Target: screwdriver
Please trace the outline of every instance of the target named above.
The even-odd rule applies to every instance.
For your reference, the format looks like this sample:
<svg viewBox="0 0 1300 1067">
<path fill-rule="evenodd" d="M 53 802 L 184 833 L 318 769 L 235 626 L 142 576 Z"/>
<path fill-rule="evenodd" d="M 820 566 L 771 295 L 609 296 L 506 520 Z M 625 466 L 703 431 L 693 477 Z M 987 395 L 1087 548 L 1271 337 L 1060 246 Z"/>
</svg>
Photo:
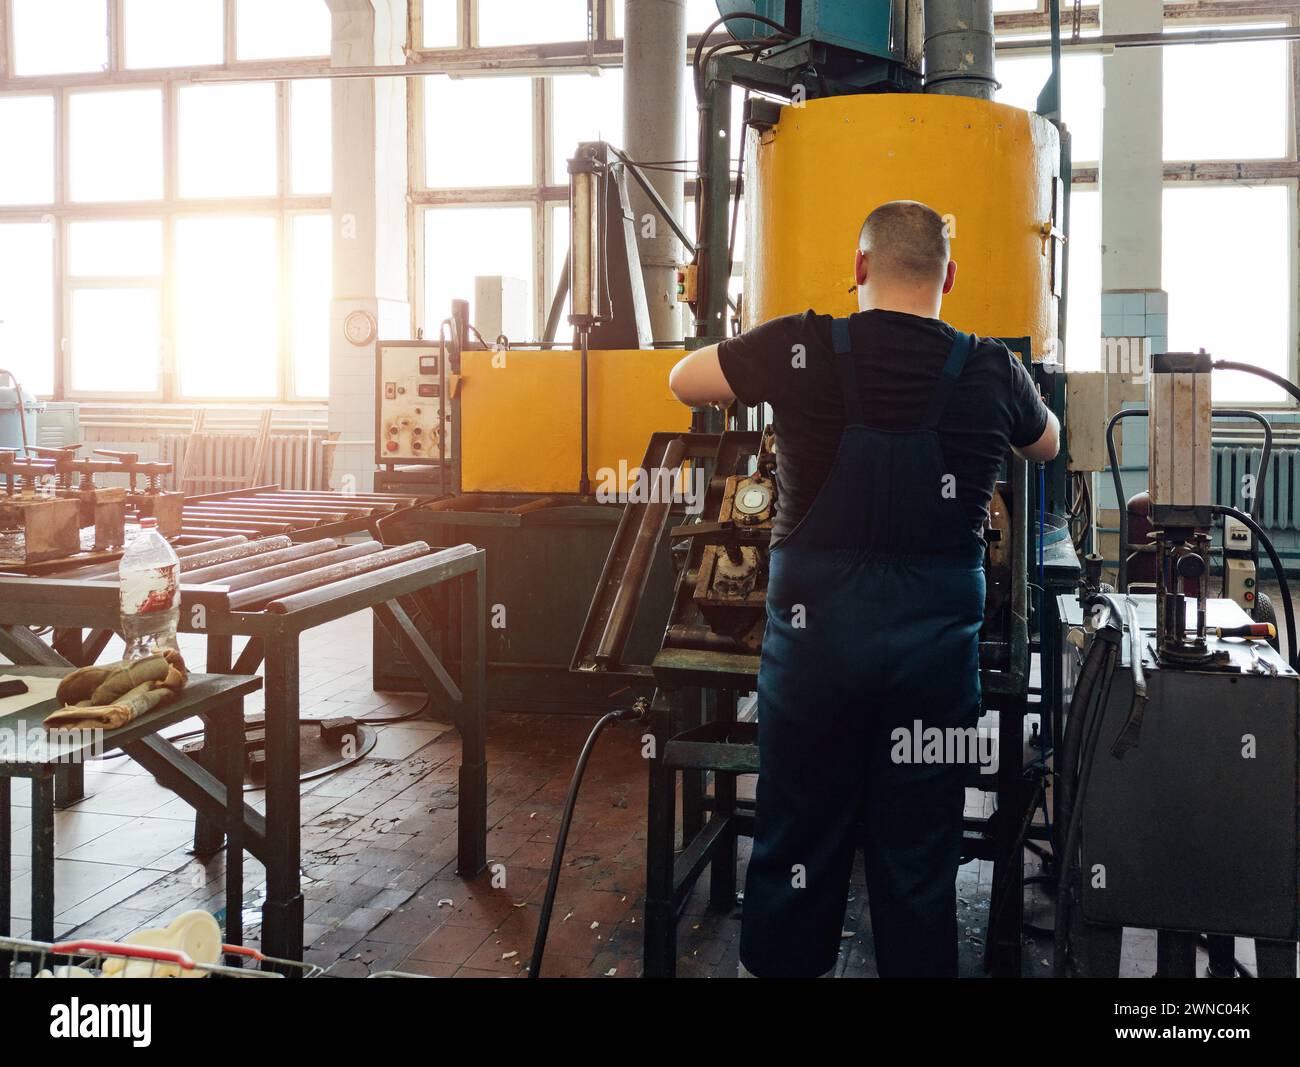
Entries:
<svg viewBox="0 0 1300 1067">
<path fill-rule="evenodd" d="M 1215 637 L 1223 638 L 1272 639 L 1276 637 L 1276 627 L 1270 623 L 1251 623 L 1233 627 L 1220 627 L 1211 629 Z"/>
</svg>

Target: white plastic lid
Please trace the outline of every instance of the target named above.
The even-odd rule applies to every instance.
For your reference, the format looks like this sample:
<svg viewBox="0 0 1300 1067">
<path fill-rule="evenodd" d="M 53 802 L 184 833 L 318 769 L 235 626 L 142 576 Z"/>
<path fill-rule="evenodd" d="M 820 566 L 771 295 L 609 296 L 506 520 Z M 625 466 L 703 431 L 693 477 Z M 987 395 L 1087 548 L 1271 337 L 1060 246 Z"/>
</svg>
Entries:
<svg viewBox="0 0 1300 1067">
<path fill-rule="evenodd" d="M 140 524 L 141 528 L 146 530 L 151 529 L 156 529 L 158 524 L 157 518 L 152 516 L 141 517 Z"/>
</svg>

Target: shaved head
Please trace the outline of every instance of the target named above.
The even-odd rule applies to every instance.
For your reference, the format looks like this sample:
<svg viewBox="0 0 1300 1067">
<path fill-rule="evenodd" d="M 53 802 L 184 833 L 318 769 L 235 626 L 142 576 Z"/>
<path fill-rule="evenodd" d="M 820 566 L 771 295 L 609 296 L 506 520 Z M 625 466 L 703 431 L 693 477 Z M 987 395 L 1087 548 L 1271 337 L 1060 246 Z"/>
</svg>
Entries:
<svg viewBox="0 0 1300 1067">
<path fill-rule="evenodd" d="M 860 231 L 859 250 L 870 255 L 871 272 L 877 279 L 906 285 L 943 284 L 950 258 L 950 243 L 945 219 L 931 208 L 921 202 L 900 200 L 881 205 L 868 216 Z"/>
</svg>

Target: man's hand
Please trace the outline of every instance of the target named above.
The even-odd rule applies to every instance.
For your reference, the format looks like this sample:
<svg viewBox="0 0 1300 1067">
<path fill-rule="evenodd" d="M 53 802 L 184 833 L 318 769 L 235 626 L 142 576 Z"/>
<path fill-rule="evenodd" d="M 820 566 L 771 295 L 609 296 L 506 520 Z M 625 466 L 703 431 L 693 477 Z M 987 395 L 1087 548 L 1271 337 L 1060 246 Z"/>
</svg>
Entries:
<svg viewBox="0 0 1300 1067">
<path fill-rule="evenodd" d="M 698 349 L 689 354 L 676 364 L 670 373 L 669 388 L 680 401 L 692 407 L 715 406 L 723 410 L 737 399 L 720 367 L 717 344 Z"/>
</svg>

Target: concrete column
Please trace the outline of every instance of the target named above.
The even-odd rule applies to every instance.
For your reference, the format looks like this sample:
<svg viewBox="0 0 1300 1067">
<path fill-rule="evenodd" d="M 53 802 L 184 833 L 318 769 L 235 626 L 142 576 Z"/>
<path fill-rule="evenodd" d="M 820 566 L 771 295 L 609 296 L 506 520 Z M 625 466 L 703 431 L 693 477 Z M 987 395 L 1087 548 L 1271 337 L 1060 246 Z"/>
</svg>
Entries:
<svg viewBox="0 0 1300 1067">
<path fill-rule="evenodd" d="M 374 483 L 374 340 L 356 344 L 348 334 L 360 337 L 371 322 L 379 338 L 391 340 L 410 337 L 407 273 L 407 116 L 405 79 L 380 79 L 339 79 L 332 82 L 333 146 L 333 286 L 331 318 L 329 428 L 344 442 L 335 448 L 331 485 L 368 492 Z M 328 0 L 333 16 L 332 66 L 403 64 L 407 14 L 407 0 Z"/>
<path fill-rule="evenodd" d="M 633 160 L 658 162 L 684 159 L 684 109 L 686 46 L 686 0 L 626 0 L 624 27 L 624 149 Z M 674 341 L 683 338 L 681 305 L 677 302 L 675 268 L 684 258 L 680 243 L 667 225 L 656 214 L 645 194 L 629 179 L 631 205 L 638 221 L 639 249 L 654 341 Z M 649 180 L 677 220 L 682 220 L 684 174 L 650 170 Z"/>
<path fill-rule="evenodd" d="M 1103 335 L 1109 337 L 1145 337 L 1162 349 L 1167 333 L 1167 301 L 1162 286 L 1162 188 L 1163 184 L 1162 53 L 1159 48 L 1118 49 L 1103 60 L 1105 98 L 1102 157 L 1100 166 L 1102 243 Z M 1163 21 L 1162 0 L 1102 0 L 1103 32 L 1109 34 L 1160 32 Z"/>
<path fill-rule="evenodd" d="M 1107 412 L 1143 404 L 1143 376 L 1152 354 L 1167 351 L 1168 299 L 1162 288 L 1163 56 L 1160 48 L 1117 49 L 1103 60 L 1104 98 L 1102 156 L 1100 163 L 1102 307 L 1100 369 L 1107 374 Z M 1160 32 L 1163 25 L 1163 0 L 1101 0 L 1102 32 L 1109 34 Z M 1148 421 L 1139 418 L 1126 420 L 1121 434 L 1121 464 L 1130 468 L 1123 474 L 1126 497 L 1147 488 Z M 1119 525 L 1111 478 L 1102 476 L 1097 496 L 1102 526 L 1114 529 Z M 1104 549 L 1107 559 L 1116 559 L 1117 539 L 1110 534 Z"/>
</svg>

